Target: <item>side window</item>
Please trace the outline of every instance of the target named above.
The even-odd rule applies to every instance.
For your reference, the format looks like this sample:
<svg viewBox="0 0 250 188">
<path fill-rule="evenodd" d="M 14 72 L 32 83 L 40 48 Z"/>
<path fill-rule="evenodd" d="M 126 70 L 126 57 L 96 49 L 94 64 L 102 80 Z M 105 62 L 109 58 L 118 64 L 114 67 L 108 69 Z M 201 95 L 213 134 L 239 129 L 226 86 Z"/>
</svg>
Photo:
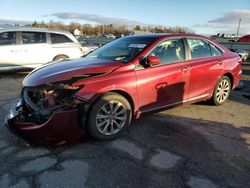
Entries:
<svg viewBox="0 0 250 188">
<path fill-rule="evenodd" d="M 202 58 L 206 57 L 210 57 L 211 55 L 210 47 L 209 44 L 200 39 L 187 39 L 188 44 L 190 49 L 191 54 L 191 58 L 194 59 Z"/>
<path fill-rule="evenodd" d="M 52 44 L 63 43 L 74 42 L 66 36 L 61 34 L 57 34 L 51 33 L 51 38 Z"/>
<path fill-rule="evenodd" d="M 12 45 L 16 44 L 16 33 L 14 32 L 2 32 L 4 33 L 0 33 L 0 45 Z"/>
<path fill-rule="evenodd" d="M 185 54 L 183 40 L 181 39 L 170 39 L 163 42 L 162 42 L 156 47 L 153 50 L 149 55 L 159 57 L 161 59 L 161 63 L 159 64 L 167 64 L 171 63 L 185 60 Z"/>
<path fill-rule="evenodd" d="M 209 43 L 211 50 L 212 57 L 213 56 L 218 56 L 222 55 L 223 52 L 217 47 L 214 45 L 210 43 Z"/>
<path fill-rule="evenodd" d="M 22 32 L 22 43 L 25 44 L 31 44 L 42 43 L 46 43 L 46 33 L 38 32 Z"/>
</svg>

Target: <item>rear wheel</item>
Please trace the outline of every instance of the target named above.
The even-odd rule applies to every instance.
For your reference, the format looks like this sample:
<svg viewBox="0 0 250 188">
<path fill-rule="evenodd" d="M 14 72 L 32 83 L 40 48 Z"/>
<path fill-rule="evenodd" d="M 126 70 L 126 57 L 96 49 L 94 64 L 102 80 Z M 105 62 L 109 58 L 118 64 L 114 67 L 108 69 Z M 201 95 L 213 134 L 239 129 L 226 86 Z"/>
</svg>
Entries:
<svg viewBox="0 0 250 188">
<path fill-rule="evenodd" d="M 213 93 L 213 96 L 211 100 L 213 104 L 218 105 L 220 105 L 224 103 L 228 98 L 230 94 L 231 90 L 231 83 L 230 79 L 226 76 L 222 76 L 224 77 L 221 77 L 217 83 Z"/>
<path fill-rule="evenodd" d="M 131 121 L 132 116 L 132 112 L 130 104 L 124 97 L 116 93 L 110 92 L 105 94 L 92 106 L 88 120 L 88 128 L 89 132 L 94 138 L 102 140 L 110 140 L 119 137 L 126 129 L 130 123 Z"/>
<path fill-rule="evenodd" d="M 57 61 L 62 60 L 69 58 L 68 56 L 64 55 L 56 55 L 58 56 L 54 57 L 53 61 Z"/>
</svg>

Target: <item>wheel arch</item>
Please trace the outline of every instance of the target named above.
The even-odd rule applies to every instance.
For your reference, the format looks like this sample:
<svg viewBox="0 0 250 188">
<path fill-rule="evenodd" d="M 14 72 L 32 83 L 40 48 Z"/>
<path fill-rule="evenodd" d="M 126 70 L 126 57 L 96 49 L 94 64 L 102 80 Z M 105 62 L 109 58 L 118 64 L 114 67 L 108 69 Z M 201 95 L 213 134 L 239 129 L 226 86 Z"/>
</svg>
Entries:
<svg viewBox="0 0 250 188">
<path fill-rule="evenodd" d="M 129 103 L 131 105 L 132 113 L 133 114 L 135 110 L 135 104 L 133 99 L 129 93 L 123 90 L 119 89 L 112 89 L 114 90 L 110 89 L 112 90 L 106 90 L 106 91 L 94 96 L 90 101 L 89 108 L 90 110 L 91 106 L 93 106 L 95 102 L 99 100 L 101 97 L 107 93 L 112 92 L 112 93 L 116 93 L 124 97 Z"/>
<path fill-rule="evenodd" d="M 218 78 L 211 91 L 209 94 L 208 98 L 210 99 L 213 95 L 213 93 L 216 87 L 216 85 L 220 79 L 224 76 L 226 76 L 230 79 L 231 85 L 231 89 L 233 89 L 234 82 L 234 78 L 232 74 L 233 73 L 228 72 L 224 72 L 226 73 L 222 73 L 219 77 L 218 75 Z"/>
<path fill-rule="evenodd" d="M 134 115 L 135 107 L 134 101 L 130 94 L 122 90 L 111 90 L 106 92 L 113 92 L 119 94 L 125 98 L 126 99 L 127 99 L 131 106 L 132 111 L 132 115 L 133 113 Z"/>
<path fill-rule="evenodd" d="M 58 55 L 54 56 L 53 61 L 55 61 L 58 57 L 63 56 L 67 58 L 69 58 L 69 56 L 65 54 L 56 54 Z"/>
<path fill-rule="evenodd" d="M 234 83 L 234 79 L 233 75 L 229 72 L 226 73 L 225 72 L 223 76 L 227 76 L 230 80 L 231 84 L 231 90 L 233 87 Z"/>
<path fill-rule="evenodd" d="M 102 96 L 109 92 L 118 94 L 122 96 L 128 101 L 131 106 L 132 114 L 132 119 L 136 118 L 134 112 L 136 111 L 135 107 L 135 103 L 133 99 L 129 93 L 123 90 L 119 89 L 112 89 L 110 90 L 106 90 L 105 92 L 99 93 L 100 94 L 94 96 L 86 103 L 84 105 L 82 110 L 83 110 L 85 115 L 84 116 L 82 120 L 84 121 L 82 122 L 86 122 L 87 118 L 88 117 L 92 107 Z M 86 126 L 85 124 L 84 127 Z"/>
</svg>

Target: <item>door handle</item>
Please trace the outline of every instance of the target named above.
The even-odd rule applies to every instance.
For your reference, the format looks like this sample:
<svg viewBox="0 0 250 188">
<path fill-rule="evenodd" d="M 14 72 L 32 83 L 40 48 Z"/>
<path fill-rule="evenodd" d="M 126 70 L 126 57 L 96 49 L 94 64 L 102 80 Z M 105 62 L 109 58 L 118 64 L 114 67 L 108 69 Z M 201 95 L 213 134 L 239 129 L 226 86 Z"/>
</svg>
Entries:
<svg viewBox="0 0 250 188">
<path fill-rule="evenodd" d="M 180 70 L 183 72 L 187 72 L 191 70 L 191 68 L 189 67 L 185 67 Z"/>
</svg>

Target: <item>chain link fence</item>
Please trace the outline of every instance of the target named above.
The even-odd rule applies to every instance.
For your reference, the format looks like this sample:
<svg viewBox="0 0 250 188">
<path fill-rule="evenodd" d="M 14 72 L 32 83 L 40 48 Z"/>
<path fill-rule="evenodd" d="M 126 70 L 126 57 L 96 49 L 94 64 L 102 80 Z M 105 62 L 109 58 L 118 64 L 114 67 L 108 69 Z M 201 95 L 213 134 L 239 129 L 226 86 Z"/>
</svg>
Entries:
<svg viewBox="0 0 250 188">
<path fill-rule="evenodd" d="M 114 40 L 116 39 L 104 37 L 98 36 L 81 36 L 77 38 L 78 40 L 81 44 L 82 45 L 94 45 L 101 46 Z"/>
</svg>

